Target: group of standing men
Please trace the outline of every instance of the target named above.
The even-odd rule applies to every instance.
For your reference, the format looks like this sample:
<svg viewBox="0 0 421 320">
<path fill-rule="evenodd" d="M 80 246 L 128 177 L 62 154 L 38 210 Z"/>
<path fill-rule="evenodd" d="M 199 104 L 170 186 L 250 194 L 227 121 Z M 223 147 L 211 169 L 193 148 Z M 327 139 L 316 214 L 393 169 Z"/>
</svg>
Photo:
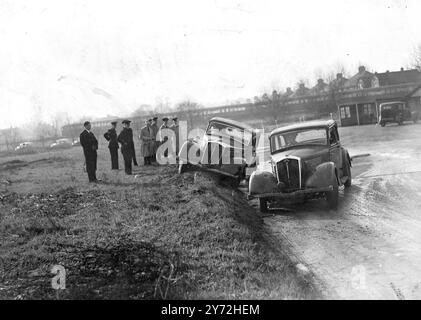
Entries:
<svg viewBox="0 0 421 320">
<path fill-rule="evenodd" d="M 144 159 L 144 165 L 157 165 L 156 153 L 159 146 L 167 141 L 168 137 L 158 134 L 164 129 L 172 129 L 175 133 L 175 151 L 177 155 L 179 149 L 178 122 L 177 116 L 172 118 L 172 125 L 168 125 L 169 117 L 163 117 L 163 123 L 158 130 L 158 116 L 145 121 L 145 126 L 141 128 L 139 138 L 141 141 L 141 154 Z M 110 151 L 111 159 L 111 166 L 112 170 L 119 170 L 118 157 L 119 142 L 121 145 L 121 151 L 124 161 L 125 174 L 132 174 L 132 161 L 135 166 L 139 166 L 136 160 L 133 135 L 133 131 L 130 127 L 131 120 L 122 120 L 123 130 L 117 135 L 116 129 L 117 125 L 117 121 L 111 122 L 112 127 L 104 134 L 104 138 L 109 142 L 108 147 Z M 86 168 L 90 182 L 97 182 L 96 174 L 98 142 L 91 130 L 91 125 L 89 121 L 84 122 L 85 129 L 80 135 L 80 142 L 84 152 Z M 165 150 L 164 157 L 168 157 L 168 150 Z"/>
</svg>

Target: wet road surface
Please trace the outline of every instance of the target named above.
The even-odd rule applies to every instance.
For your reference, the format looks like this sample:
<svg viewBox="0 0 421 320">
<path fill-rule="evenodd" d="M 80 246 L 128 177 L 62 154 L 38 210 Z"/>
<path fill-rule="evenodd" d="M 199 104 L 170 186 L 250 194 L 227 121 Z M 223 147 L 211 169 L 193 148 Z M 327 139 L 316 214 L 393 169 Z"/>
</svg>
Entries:
<svg viewBox="0 0 421 320">
<path fill-rule="evenodd" d="M 353 186 L 345 191 L 341 186 L 339 206 L 336 211 L 328 211 L 325 200 L 316 200 L 297 205 L 271 210 L 264 218 L 266 224 L 271 233 L 290 244 L 292 251 L 315 275 L 325 287 L 326 298 L 341 299 L 421 299 L 421 129 L 421 125 L 408 124 L 403 126 L 391 125 L 384 128 L 375 125 L 340 128 L 341 143 L 348 149 L 351 156 L 367 154 L 371 155 L 353 159 L 352 167 Z M 251 203 L 257 207 L 257 200 Z"/>
</svg>

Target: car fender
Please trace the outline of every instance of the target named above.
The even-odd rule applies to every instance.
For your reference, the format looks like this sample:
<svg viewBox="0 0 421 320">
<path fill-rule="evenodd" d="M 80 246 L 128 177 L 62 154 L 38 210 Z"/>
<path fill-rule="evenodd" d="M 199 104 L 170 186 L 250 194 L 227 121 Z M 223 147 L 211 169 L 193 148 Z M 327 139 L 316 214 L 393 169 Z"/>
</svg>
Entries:
<svg viewBox="0 0 421 320">
<path fill-rule="evenodd" d="M 272 193 L 275 189 L 276 191 L 277 183 L 277 179 L 273 176 L 272 172 L 264 171 L 254 171 L 251 175 L 249 181 L 249 194 L 257 194 Z"/>
<path fill-rule="evenodd" d="M 305 187 L 309 188 L 313 188 L 326 187 L 330 186 L 333 178 L 337 179 L 338 183 L 339 183 L 337 172 L 334 162 L 326 162 L 319 165 L 315 168 L 315 170 L 306 181 L 305 183 Z"/>
</svg>

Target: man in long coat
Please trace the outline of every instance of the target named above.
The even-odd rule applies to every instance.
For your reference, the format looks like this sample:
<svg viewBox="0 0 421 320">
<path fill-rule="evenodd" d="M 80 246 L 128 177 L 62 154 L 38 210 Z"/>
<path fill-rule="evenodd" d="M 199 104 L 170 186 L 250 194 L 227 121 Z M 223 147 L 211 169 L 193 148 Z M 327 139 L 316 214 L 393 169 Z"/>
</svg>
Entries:
<svg viewBox="0 0 421 320">
<path fill-rule="evenodd" d="M 159 140 L 158 131 L 159 131 L 157 123 L 158 117 L 155 116 L 152 120 L 151 129 L 152 127 L 152 134 L 154 138 L 152 145 L 152 152 L 151 161 L 154 163 L 156 163 L 156 153 L 159 146 Z"/>
<path fill-rule="evenodd" d="M 80 143 L 83 149 L 85 159 L 86 169 L 88 176 L 89 182 L 98 182 L 96 177 L 97 161 L 97 157 L 98 141 L 94 135 L 91 131 L 91 125 L 89 121 L 86 121 L 84 124 L 85 129 L 80 135 Z"/>
<path fill-rule="evenodd" d="M 144 159 L 144 165 L 152 165 L 151 158 L 153 154 L 153 145 L 155 142 L 155 138 L 153 135 L 153 130 L 151 127 L 152 119 L 148 119 L 150 120 L 145 121 L 146 124 L 147 125 L 141 128 L 139 137 L 141 141 L 141 152 L 142 156 Z"/>
<path fill-rule="evenodd" d="M 133 164 L 134 166 L 138 166 L 137 160 L 136 159 L 136 155 L 134 143 L 133 139 L 132 138 L 131 148 L 132 152 L 132 156 Z M 132 135 L 133 137 L 133 133 L 132 128 L 128 128 L 131 132 L 132 130 Z"/>
<path fill-rule="evenodd" d="M 124 120 L 122 122 L 124 126 L 123 129 L 118 136 L 117 140 L 121 145 L 121 152 L 123 156 L 124 160 L 125 173 L 129 175 L 132 174 L 132 170 L 133 150 L 132 145 L 134 145 L 133 138 L 133 132 L 130 127 L 130 120 Z"/>
<path fill-rule="evenodd" d="M 167 140 L 168 142 L 168 138 L 167 136 L 163 136 L 162 131 L 165 129 L 170 129 L 170 125 L 169 127 L 168 122 L 169 118 L 168 117 L 164 117 L 163 119 L 162 117 L 163 123 L 160 128 L 159 133 L 159 140 L 160 144 L 164 144 Z M 168 157 L 168 150 L 167 148 L 164 152 L 164 157 Z"/>
<path fill-rule="evenodd" d="M 180 144 L 179 137 L 179 128 L 178 119 L 177 117 L 173 117 L 172 120 L 173 120 L 173 124 L 169 127 L 174 131 L 175 135 L 175 140 L 173 144 L 175 147 L 175 157 L 178 158 L 179 148 L 179 142 Z"/>
<path fill-rule="evenodd" d="M 116 129 L 117 121 L 113 121 L 112 123 L 111 121 L 112 128 L 107 131 L 104 135 L 104 138 L 109 142 L 108 147 L 110 151 L 111 159 L 111 166 L 112 170 L 117 170 L 119 169 L 118 160 L 118 153 L 119 145 L 117 139 L 117 134 Z"/>
</svg>

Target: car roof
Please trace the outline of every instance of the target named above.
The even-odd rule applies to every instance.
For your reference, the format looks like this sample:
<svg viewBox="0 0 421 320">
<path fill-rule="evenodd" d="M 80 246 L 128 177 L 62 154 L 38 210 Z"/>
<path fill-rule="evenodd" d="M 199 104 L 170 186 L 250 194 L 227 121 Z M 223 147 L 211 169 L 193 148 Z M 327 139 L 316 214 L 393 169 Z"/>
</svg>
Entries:
<svg viewBox="0 0 421 320">
<path fill-rule="evenodd" d="M 214 117 L 208 122 L 212 122 L 214 121 L 219 122 L 233 126 L 245 129 L 252 131 L 254 131 L 253 127 L 250 126 L 250 125 L 237 121 L 230 119 L 219 117 Z"/>
<path fill-rule="evenodd" d="M 289 125 L 274 129 L 270 134 L 269 136 L 271 136 L 278 133 L 290 131 L 300 129 L 316 127 L 329 127 L 335 124 L 335 120 L 331 119 L 327 119 L 329 120 L 318 120 L 301 122 Z"/>
</svg>

